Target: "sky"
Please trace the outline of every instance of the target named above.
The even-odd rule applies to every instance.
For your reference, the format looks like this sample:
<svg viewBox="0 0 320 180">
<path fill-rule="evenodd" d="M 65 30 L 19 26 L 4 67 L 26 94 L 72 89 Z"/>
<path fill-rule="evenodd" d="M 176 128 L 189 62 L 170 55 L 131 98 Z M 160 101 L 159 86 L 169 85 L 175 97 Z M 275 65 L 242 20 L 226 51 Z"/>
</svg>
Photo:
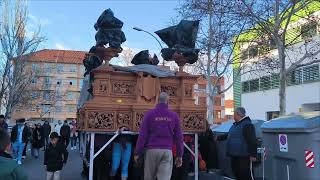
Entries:
<svg viewBox="0 0 320 180">
<path fill-rule="evenodd" d="M 55 49 L 78 50 L 88 51 L 95 43 L 95 30 L 93 26 L 102 12 L 106 9 L 110 8 L 114 13 L 114 15 L 124 23 L 123 30 L 126 36 L 126 42 L 122 44 L 122 47 L 133 49 L 136 52 L 147 49 L 152 53 L 156 53 L 159 58 L 160 48 L 156 40 L 151 36 L 143 32 L 139 32 L 132 29 L 134 27 L 138 27 L 143 29 L 152 33 L 156 31 L 172 25 L 172 19 L 180 20 L 176 9 L 179 5 L 179 0 L 92 0 L 28 0 L 28 10 L 29 16 L 27 33 L 31 34 L 40 27 L 41 35 L 45 37 L 46 41 L 42 43 L 39 49 Z M 232 98 L 232 87 L 226 94 L 226 99 Z M 163 42 L 162 46 L 166 46 Z"/>
<path fill-rule="evenodd" d="M 121 0 L 99 0 L 95 1 L 83 0 L 57 0 L 53 1 L 39 0 L 28 0 L 29 24 L 29 34 L 36 30 L 40 24 L 41 34 L 46 37 L 47 40 L 41 45 L 41 48 L 56 49 L 81 50 L 88 51 L 95 43 L 94 37 L 96 32 L 93 26 L 100 15 L 105 9 L 111 8 L 117 18 L 124 22 L 123 30 L 126 36 L 127 40 L 122 46 L 140 50 L 144 49 L 148 49 L 152 51 L 160 51 L 160 48 L 156 40 L 146 33 L 133 30 L 132 27 L 138 27 L 150 32 L 156 31 L 171 25 L 171 19 L 178 15 L 175 9 L 179 5 L 179 0 L 143 0 L 137 1 L 133 0 L 129 1 Z"/>
</svg>

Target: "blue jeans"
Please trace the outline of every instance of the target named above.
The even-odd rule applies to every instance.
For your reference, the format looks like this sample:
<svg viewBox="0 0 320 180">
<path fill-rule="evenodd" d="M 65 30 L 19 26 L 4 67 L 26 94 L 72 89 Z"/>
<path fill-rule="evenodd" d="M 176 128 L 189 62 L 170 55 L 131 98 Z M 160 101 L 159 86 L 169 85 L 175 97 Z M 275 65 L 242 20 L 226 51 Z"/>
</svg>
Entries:
<svg viewBox="0 0 320 180">
<path fill-rule="evenodd" d="M 126 148 L 123 148 L 121 144 L 119 143 L 115 143 L 113 144 L 112 159 L 112 163 L 111 176 L 115 176 L 120 165 L 120 160 L 121 162 L 121 177 L 126 178 L 128 177 L 128 167 L 131 155 L 131 152 L 132 144 L 128 142 L 126 144 Z"/>
<path fill-rule="evenodd" d="M 23 143 L 16 142 L 12 144 L 14 158 L 18 160 L 16 161 L 21 161 L 23 151 L 24 147 L 24 143 Z"/>
</svg>

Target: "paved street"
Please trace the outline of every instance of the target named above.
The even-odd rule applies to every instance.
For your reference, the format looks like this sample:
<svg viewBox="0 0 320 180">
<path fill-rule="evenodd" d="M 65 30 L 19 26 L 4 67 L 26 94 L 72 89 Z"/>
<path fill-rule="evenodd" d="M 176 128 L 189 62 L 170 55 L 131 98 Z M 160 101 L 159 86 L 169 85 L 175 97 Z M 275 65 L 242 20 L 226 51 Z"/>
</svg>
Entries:
<svg viewBox="0 0 320 180">
<path fill-rule="evenodd" d="M 83 178 L 81 177 L 82 163 L 78 150 L 70 151 L 72 150 L 68 149 L 69 153 L 69 158 L 66 167 L 63 168 L 61 179 L 64 180 L 82 180 Z M 32 157 L 31 158 L 30 151 L 28 151 L 28 157 L 23 162 L 23 166 L 29 177 L 29 180 L 45 180 L 46 178 L 46 173 L 45 169 L 43 165 L 43 157 L 44 151 L 40 151 L 40 158 L 36 159 Z"/>
<path fill-rule="evenodd" d="M 22 165 L 27 173 L 29 178 L 29 180 L 45 180 L 46 178 L 46 172 L 43 165 L 43 157 L 44 151 L 40 151 L 40 157 L 37 159 L 33 158 L 30 154 L 32 152 L 28 151 L 27 154 L 27 158 L 23 161 L 23 165 Z M 64 180 L 83 180 L 85 179 L 81 177 L 82 166 L 82 162 L 78 150 L 71 151 L 69 147 L 68 152 L 69 150 L 69 158 L 66 167 L 63 168 L 61 179 Z M 224 178 L 210 174 L 202 173 L 199 174 L 199 179 L 202 180 L 225 180 Z M 193 180 L 194 178 L 189 176 L 189 180 Z"/>
</svg>

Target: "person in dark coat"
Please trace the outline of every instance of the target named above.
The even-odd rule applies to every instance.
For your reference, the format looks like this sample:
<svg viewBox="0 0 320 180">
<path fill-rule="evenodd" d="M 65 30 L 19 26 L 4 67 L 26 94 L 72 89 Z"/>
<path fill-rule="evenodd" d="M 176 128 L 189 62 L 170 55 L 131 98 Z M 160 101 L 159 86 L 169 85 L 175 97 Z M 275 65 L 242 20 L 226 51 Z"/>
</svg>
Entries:
<svg viewBox="0 0 320 180">
<path fill-rule="evenodd" d="M 205 133 L 200 134 L 199 138 L 199 142 L 200 146 L 199 149 L 203 159 L 205 161 L 207 170 L 208 172 L 212 172 L 213 169 L 217 169 L 218 167 L 218 161 L 217 148 L 217 144 L 214 138 L 213 132 L 211 130 L 209 124 L 207 124 L 207 129 Z"/>
<path fill-rule="evenodd" d="M 28 144 L 31 140 L 32 137 L 31 136 L 32 133 L 30 132 L 32 131 L 31 128 L 28 123 L 25 123 L 25 127 L 27 131 L 28 137 L 28 139 L 24 146 L 23 152 L 22 155 L 22 159 L 25 159 L 26 157 L 26 152 Z"/>
<path fill-rule="evenodd" d="M 59 142 L 59 138 L 58 133 L 54 132 L 50 134 L 50 143 L 44 154 L 44 163 L 47 173 L 47 180 L 52 180 L 52 179 L 56 180 L 60 180 L 60 173 L 63 167 L 66 163 L 68 158 L 68 150 L 67 152 L 66 147 L 63 143 Z"/>
<path fill-rule="evenodd" d="M 66 147 L 67 148 L 69 144 L 70 140 L 70 135 L 71 131 L 70 127 L 67 122 L 66 120 L 65 120 L 63 125 L 60 130 L 60 136 L 61 140 L 60 138 L 61 141 Z"/>
<path fill-rule="evenodd" d="M 227 139 L 227 154 L 231 159 L 231 164 L 233 173 L 237 180 L 252 180 L 251 173 L 250 164 L 256 162 L 257 152 L 257 143 L 256 139 L 255 128 L 250 119 L 246 114 L 246 110 L 242 107 L 237 107 L 234 112 L 234 119 L 235 121 L 228 133 L 223 135 L 217 136 L 216 140 L 223 140 Z"/>
<path fill-rule="evenodd" d="M 1 114 L 0 117 L 0 128 L 4 129 L 4 130 L 8 131 L 8 125 L 5 121 L 5 116 Z"/>
<path fill-rule="evenodd" d="M 38 158 L 39 154 L 39 149 L 43 147 L 44 143 L 44 137 L 43 130 L 41 126 L 41 124 L 37 124 L 35 129 L 33 131 L 32 146 L 33 154 L 35 158 Z"/>
<path fill-rule="evenodd" d="M 49 144 L 50 141 L 49 136 L 51 132 L 51 127 L 48 121 L 45 121 L 45 122 L 42 127 L 43 128 L 44 140 L 45 145 L 44 143 L 44 149 L 46 149 Z"/>
<path fill-rule="evenodd" d="M 26 174 L 23 170 L 21 166 L 16 163 L 16 162 L 12 160 L 12 156 L 7 152 L 10 152 L 10 139 L 8 134 L 6 130 L 0 128 L 0 175 L 0 179 L 3 180 L 27 180 L 28 178 Z"/>
<path fill-rule="evenodd" d="M 11 135 L 11 142 L 13 147 L 14 157 L 17 161 L 18 164 L 22 164 L 22 160 L 21 162 L 24 146 L 28 140 L 28 131 L 24 126 L 25 119 L 23 117 L 22 119 L 19 119 L 16 121 L 16 125 L 12 128 Z"/>
</svg>

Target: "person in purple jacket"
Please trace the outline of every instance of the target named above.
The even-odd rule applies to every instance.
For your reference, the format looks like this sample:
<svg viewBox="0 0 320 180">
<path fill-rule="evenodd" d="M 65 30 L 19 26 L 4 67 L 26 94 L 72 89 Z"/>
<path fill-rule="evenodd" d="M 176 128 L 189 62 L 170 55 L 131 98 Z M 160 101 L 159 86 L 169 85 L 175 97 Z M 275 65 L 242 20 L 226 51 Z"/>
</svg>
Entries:
<svg viewBox="0 0 320 180">
<path fill-rule="evenodd" d="M 183 137 L 180 125 L 180 121 L 178 115 L 174 112 L 168 109 L 169 97 L 167 93 L 162 92 L 159 96 L 159 104 L 152 110 L 144 114 L 144 119 L 140 128 L 138 140 L 136 145 L 135 154 L 134 158 L 137 163 L 139 157 L 145 155 L 144 173 L 144 180 L 170 180 L 172 172 L 173 164 L 173 156 L 172 151 L 174 143 L 177 148 L 177 156 L 175 161 L 175 165 L 179 168 L 182 164 L 183 146 Z"/>
</svg>

